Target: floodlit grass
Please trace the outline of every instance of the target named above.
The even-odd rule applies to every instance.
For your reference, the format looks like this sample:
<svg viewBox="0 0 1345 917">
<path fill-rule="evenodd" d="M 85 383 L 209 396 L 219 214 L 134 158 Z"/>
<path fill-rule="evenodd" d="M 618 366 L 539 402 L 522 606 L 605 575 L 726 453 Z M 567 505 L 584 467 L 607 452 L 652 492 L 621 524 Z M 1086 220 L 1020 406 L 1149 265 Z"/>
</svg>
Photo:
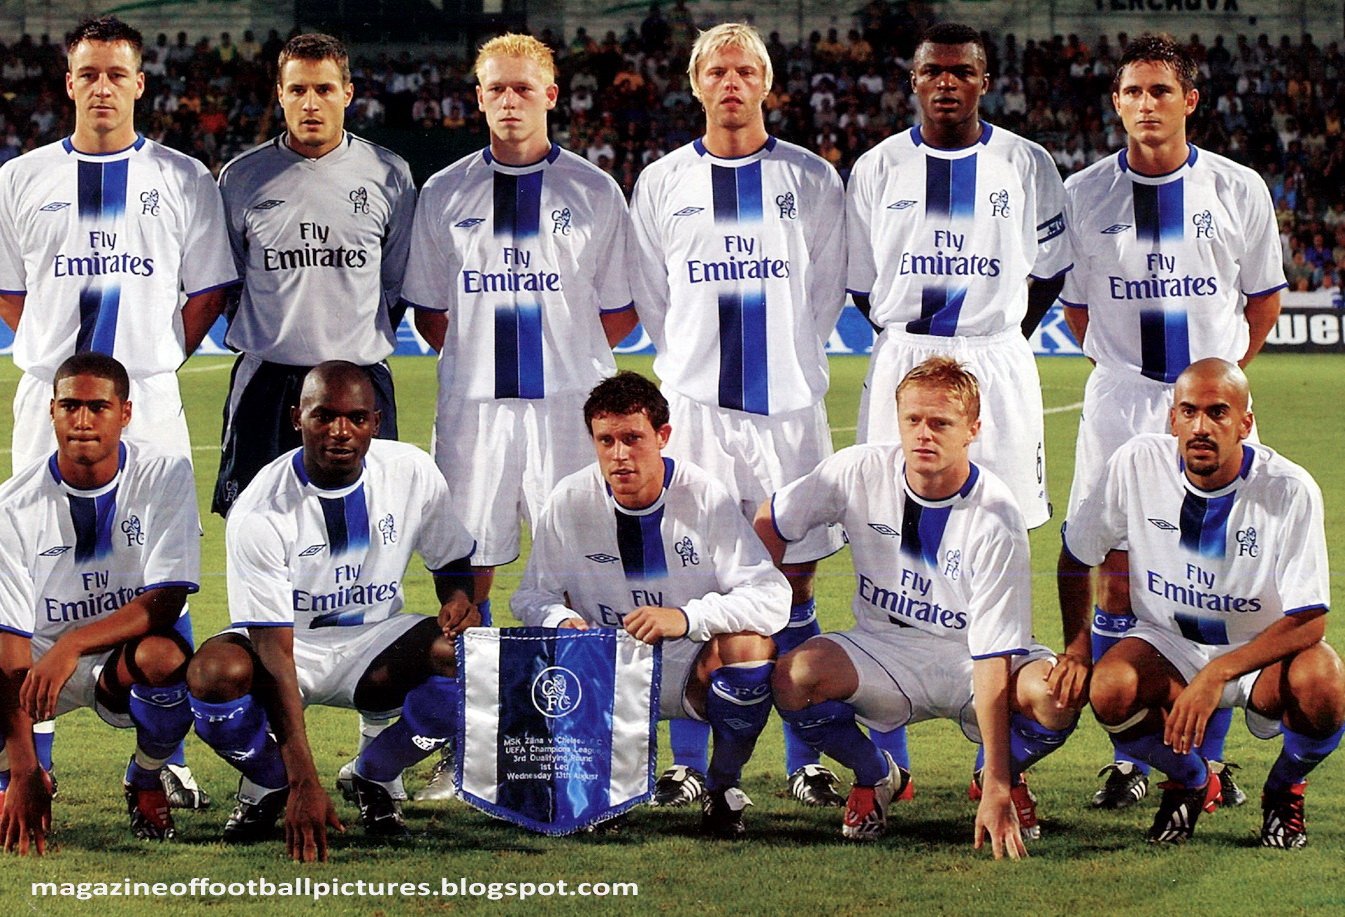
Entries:
<svg viewBox="0 0 1345 917">
<path fill-rule="evenodd" d="M 619 835 L 546 839 L 506 826 L 457 803 L 406 806 L 415 839 L 395 846 L 368 844 L 356 826 L 334 840 L 330 864 L 301 867 L 286 863 L 279 842 L 235 850 L 217 842 L 236 781 L 233 771 L 193 737 L 189 741 L 190 763 L 217 801 L 209 813 L 178 813 L 180 841 L 167 845 L 135 842 L 126 829 L 119 779 L 132 741 L 82 710 L 61 720 L 55 749 L 61 791 L 54 812 L 54 852 L 43 861 L 7 859 L 0 874 L 0 900 L 6 914 L 174 914 L 208 904 L 212 913 L 433 914 L 475 912 L 590 914 L 595 910 L 676 914 L 890 913 L 901 907 L 927 913 L 1087 914 L 1297 913 L 1345 908 L 1340 875 L 1345 842 L 1345 773 L 1334 759 L 1317 770 L 1307 799 L 1312 846 L 1294 854 L 1256 848 L 1258 790 L 1279 743 L 1257 742 L 1236 720 L 1227 751 L 1252 802 L 1202 819 L 1195 841 L 1177 850 L 1149 850 L 1141 837 L 1153 814 L 1154 796 L 1125 813 L 1098 814 L 1087 807 L 1097 768 L 1110 759 L 1106 739 L 1089 714 L 1065 747 L 1032 771 L 1045 833 L 1026 864 L 996 863 L 970 846 L 973 806 L 964 795 L 974 750 L 948 722 L 922 723 L 910 729 L 917 793 L 914 801 L 895 808 L 889 837 L 872 846 L 841 844 L 838 810 L 806 810 L 784 796 L 779 728 L 773 720 L 746 774 L 751 839 L 743 843 L 705 842 L 697 836 L 699 812 L 640 810 Z M 1345 556 L 1344 481 L 1335 463 L 1345 454 L 1345 431 L 1336 397 L 1345 385 L 1345 363 L 1335 357 L 1265 356 L 1251 370 L 1261 437 L 1314 472 L 1325 493 L 1329 542 L 1336 570 Z M 101 898 L 95 902 L 33 896 L 31 882 L 188 881 L 194 877 L 238 883 L 250 880 L 385 883 L 497 882 L 639 882 L 639 898 L 550 898 L 422 897 L 401 893 L 323 898 Z M 198 640 L 226 625 L 222 521 L 207 514 L 228 360 L 198 357 L 181 376 L 193 432 L 204 527 L 202 592 L 191 601 Z M 1057 508 L 1066 503 L 1086 361 L 1043 358 L 1050 491 Z M 407 358 L 394 361 L 404 439 L 427 445 L 435 388 L 432 360 Z M 1060 633 L 1053 574 L 1058 542 L 1058 519 L 1033 533 L 1036 636 L 1058 648 Z M 318 708 L 307 715 L 318 766 L 330 782 L 356 745 L 354 714 Z M 830 412 L 837 447 L 850 444 L 864 360 L 848 357 L 834 359 Z M 818 578 L 819 608 L 826 628 L 846 627 L 851 577 L 848 554 L 825 561 Z M 495 590 L 497 622 L 508 624 L 507 601 L 523 565 L 502 568 Z M 411 608 L 429 612 L 433 602 L 428 578 L 413 567 L 408 593 Z M 17 376 L 10 365 L 0 371 L 0 402 L 9 403 Z M 428 763 L 407 776 L 412 791 L 428 776 Z M 1342 576 L 1332 577 L 1335 605 L 1340 606 Z M 627 358 L 623 364 L 648 371 L 648 359 Z M 10 419 L 5 410 L 0 443 L 8 444 Z M 355 820 L 353 808 L 337 802 L 344 819 Z"/>
</svg>

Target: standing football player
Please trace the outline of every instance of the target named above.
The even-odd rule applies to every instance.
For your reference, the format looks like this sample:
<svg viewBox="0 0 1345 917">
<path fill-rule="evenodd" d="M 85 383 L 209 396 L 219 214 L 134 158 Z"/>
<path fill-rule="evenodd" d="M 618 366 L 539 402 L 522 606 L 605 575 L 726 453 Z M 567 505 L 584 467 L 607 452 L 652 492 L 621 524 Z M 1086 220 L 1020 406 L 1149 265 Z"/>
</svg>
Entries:
<svg viewBox="0 0 1345 917">
<path fill-rule="evenodd" d="M 488 625 L 494 569 L 519 557 L 522 520 L 531 524 L 557 481 L 593 459 L 580 408 L 592 385 L 616 371 L 612 350 L 637 324 L 624 263 L 629 211 L 612 177 L 548 139 L 547 116 L 559 96 L 552 50 L 529 35 L 506 34 L 484 43 L 476 57 L 477 101 L 489 128 L 490 146 L 454 163 L 427 180 L 416 219 L 404 293 L 420 333 L 441 355 L 433 454 L 460 505 L 463 520 L 477 541 L 475 602 Z M 420 798 L 446 798 L 452 795 L 450 770 L 442 766 Z"/>
<path fill-rule="evenodd" d="M 746 519 L 765 496 L 808 471 L 833 452 L 824 401 L 829 379 L 825 345 L 844 303 L 844 193 L 838 173 L 820 157 L 767 133 L 762 106 L 774 80 L 771 59 L 759 34 L 749 25 L 726 22 L 700 34 L 687 65 L 692 89 L 706 113 L 706 135 L 652 163 L 640 176 L 632 198 L 634 286 L 637 308 L 657 351 L 654 367 L 670 403 L 673 430 L 669 453 L 697 463 L 736 494 Z M 840 530 L 823 526 L 788 551 L 781 566 L 792 586 L 790 623 L 774 636 L 782 653 L 819 632 L 812 589 L 817 561 L 841 549 Z M 706 728 L 679 719 L 670 726 L 675 765 L 659 778 L 655 805 L 682 805 L 700 797 L 706 764 Z M 791 795 L 808 805 L 842 805 L 834 774 L 820 764 L 817 755 L 786 728 L 786 767 Z"/>
<path fill-rule="evenodd" d="M 144 90 L 141 34 L 113 16 L 83 22 L 67 36 L 66 93 L 76 108 L 72 136 L 9 161 L 0 172 L 0 316 L 15 332 L 13 359 L 22 372 L 15 396 L 11 467 L 17 472 L 46 459 L 55 447 L 49 417 L 50 391 L 56 368 L 73 353 L 98 352 L 117 357 L 130 376 L 130 398 L 138 406 L 125 433 L 126 440 L 152 443 L 190 459 L 192 450 L 175 370 L 194 352 L 224 308 L 224 288 L 235 284 L 238 275 L 228 254 L 223 210 L 217 187 L 204 164 L 138 134 L 133 111 Z M 210 798 L 196 783 L 179 750 L 162 773 L 174 807 L 208 807 Z M 38 722 L 38 752 L 44 768 L 52 769 L 52 725 Z M 185 609 L 177 629 L 191 643 L 191 620 Z M 0 761 L 0 788 L 6 778 Z"/>
<path fill-rule="evenodd" d="M 1106 460 L 1136 433 L 1166 431 L 1174 381 L 1191 362 L 1211 355 L 1246 366 L 1260 350 L 1281 309 L 1279 292 L 1286 284 L 1271 197 L 1263 179 L 1254 171 L 1188 143 L 1186 124 L 1199 102 L 1196 66 L 1187 51 L 1168 38 L 1146 34 L 1128 44 L 1114 77 L 1112 101 L 1127 132 L 1127 148 L 1074 175 L 1066 182 L 1068 232 L 1076 266 L 1060 295 L 1069 327 L 1095 365 L 1086 386 L 1066 526 L 1074 524 L 1083 494 L 1098 483 Z M 1115 545 L 1096 575 L 1091 657 L 1097 659 L 1133 627 L 1125 543 Z M 1102 769 L 1107 778 L 1092 800 L 1096 808 L 1124 808 L 1144 797 L 1149 789 L 1145 766 L 1118 751 L 1115 761 Z M 1241 805 L 1246 797 L 1222 763 L 1231 710 L 1218 710 L 1204 733 L 1203 756 L 1216 763 L 1224 805 Z"/>
</svg>

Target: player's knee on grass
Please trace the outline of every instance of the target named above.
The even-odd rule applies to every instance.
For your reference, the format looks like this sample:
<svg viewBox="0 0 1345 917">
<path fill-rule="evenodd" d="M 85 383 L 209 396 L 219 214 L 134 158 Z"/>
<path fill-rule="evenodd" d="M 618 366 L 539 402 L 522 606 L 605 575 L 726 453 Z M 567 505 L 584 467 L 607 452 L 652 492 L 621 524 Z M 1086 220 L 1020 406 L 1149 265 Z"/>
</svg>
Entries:
<svg viewBox="0 0 1345 917">
<path fill-rule="evenodd" d="M 189 690 L 193 697 L 211 703 L 221 703 L 239 698 L 251 691 L 254 672 L 254 658 L 240 640 L 228 639 L 230 635 L 219 635 L 208 639 L 193 656 L 187 668 L 186 676 Z"/>
</svg>

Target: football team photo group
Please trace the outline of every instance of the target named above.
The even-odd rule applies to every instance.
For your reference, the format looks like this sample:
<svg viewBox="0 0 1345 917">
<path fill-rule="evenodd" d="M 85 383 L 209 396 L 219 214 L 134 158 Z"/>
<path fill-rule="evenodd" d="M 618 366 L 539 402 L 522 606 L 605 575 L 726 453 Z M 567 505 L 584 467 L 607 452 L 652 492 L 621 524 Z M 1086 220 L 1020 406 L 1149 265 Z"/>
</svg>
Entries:
<svg viewBox="0 0 1345 917">
<path fill-rule="evenodd" d="M 81 845 L 65 800 L 116 801 L 141 849 L 250 845 L 302 863 L 327 861 L 337 845 L 436 844 L 407 807 L 485 823 L 457 800 L 469 791 L 543 822 L 572 806 L 586 813 L 556 831 L 602 843 L 635 817 L 655 835 L 691 806 L 700 837 L 777 845 L 785 810 L 815 819 L 852 852 L 900 843 L 917 792 L 933 793 L 917 724 L 943 720 L 957 737 L 960 809 L 918 829 L 993 859 L 1026 859 L 1051 831 L 1082 832 L 1070 806 L 1122 820 L 1151 807 L 1122 837 L 1139 848 L 1199 847 L 1209 819 L 1246 819 L 1247 845 L 1291 850 L 1308 845 L 1308 801 L 1341 793 L 1338 773 L 1312 777 L 1345 735 L 1345 665 L 1325 637 L 1332 582 L 1323 491 L 1306 468 L 1264 442 L 1257 360 L 1291 289 L 1278 200 L 1258 170 L 1195 142 L 1211 62 L 1158 31 L 1125 38 L 1106 74 L 1117 145 L 1064 169 L 1056 151 L 999 124 L 995 41 L 971 26 L 939 20 L 912 34 L 901 74 L 870 71 L 909 95 L 912 119 L 839 167 L 829 148 L 782 139 L 773 112 L 790 75 L 757 27 L 727 20 L 672 34 L 687 45 L 670 82 L 703 120 L 625 183 L 607 159 L 556 142 L 562 75 L 549 43 L 516 31 L 478 42 L 469 72 L 488 141 L 419 184 L 404 156 L 347 129 L 360 93 L 342 40 L 299 30 L 269 49 L 276 118 L 268 138 L 213 169 L 144 131 L 150 47 L 134 27 L 107 15 L 80 23 L 61 44 L 72 131 L 0 164 L 0 318 L 14 333 L 12 475 L 0 489 L 0 844 L 8 854 L 78 859 Z M 1032 340 L 1048 311 L 1062 318 L 1090 365 L 1065 454 L 1047 443 L 1048 408 Z M 555 719 L 581 693 L 604 730 L 643 732 L 524 779 L 496 761 L 542 733 L 571 749 L 594 727 Z M 832 341 L 847 305 L 872 327 L 873 343 L 851 417 L 828 416 Z M 187 409 L 180 376 L 218 321 L 232 368 L 211 378 L 224 408 L 215 450 L 191 446 L 217 419 Z M 412 416 L 394 348 L 406 326 L 437 355 L 431 416 Z M 1091 799 L 1050 790 L 1078 761 L 1046 758 L 1087 733 L 1103 753 Z M 119 788 L 74 766 L 90 734 L 126 761 Z M 619 670 L 560 668 L 588 645 L 645 667 L 641 694 Z M 765 759 L 781 804 L 752 809 L 743 769 Z M 337 768 L 313 717 L 334 706 L 351 741 Z M 652 371 L 613 354 L 638 329 L 653 347 Z M 1051 506 L 1046 467 L 1068 484 L 1068 504 Z M 1260 739 L 1269 767 L 1230 762 Z M 1336 818 L 1313 820 L 1313 839 L 1345 833 Z M 823 590 L 824 572 L 840 561 L 846 587 Z M 833 448 L 833 431 L 853 424 L 853 445 Z M 192 608 L 228 608 L 210 628 Z M 1032 572 L 1047 543 L 1053 576 Z M 489 664 L 466 653 L 488 637 Z"/>
</svg>

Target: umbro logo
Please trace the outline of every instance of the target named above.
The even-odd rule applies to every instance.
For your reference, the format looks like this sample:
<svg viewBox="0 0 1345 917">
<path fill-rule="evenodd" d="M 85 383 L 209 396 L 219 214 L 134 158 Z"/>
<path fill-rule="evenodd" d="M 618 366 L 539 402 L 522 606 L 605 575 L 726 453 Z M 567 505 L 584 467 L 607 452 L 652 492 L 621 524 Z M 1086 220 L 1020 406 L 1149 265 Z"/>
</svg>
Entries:
<svg viewBox="0 0 1345 917">
<path fill-rule="evenodd" d="M 899 537 L 899 532 L 887 525 L 878 523 L 869 523 L 869 527 L 881 535 L 892 537 Z"/>
<path fill-rule="evenodd" d="M 1101 234 L 1119 234 L 1131 228 L 1131 224 L 1118 223 L 1101 230 Z"/>
<path fill-rule="evenodd" d="M 282 205 L 286 201 L 274 199 L 269 199 L 254 206 L 253 210 L 269 210 Z"/>
<path fill-rule="evenodd" d="M 70 202 L 60 201 L 56 201 L 45 205 L 39 209 L 39 212 L 56 212 L 67 208 L 71 205 Z"/>
<path fill-rule="evenodd" d="M 898 210 L 904 210 L 913 206 L 918 202 L 915 200 L 901 200 L 887 206 L 887 209 Z"/>
<path fill-rule="evenodd" d="M 411 742 L 418 748 L 424 751 L 431 751 L 443 745 L 447 742 L 447 738 L 417 735 L 412 735 Z"/>
<path fill-rule="evenodd" d="M 1178 527 L 1167 521 L 1159 518 L 1149 517 L 1148 521 L 1157 528 L 1163 531 L 1177 531 Z"/>
<path fill-rule="evenodd" d="M 328 546 L 324 543 L 319 543 L 311 546 L 302 551 L 299 555 L 301 557 L 309 557 L 320 553 Z"/>
<path fill-rule="evenodd" d="M 700 207 L 686 207 L 672 214 L 675 217 L 681 217 L 690 216 L 701 212 L 706 208 Z"/>
<path fill-rule="evenodd" d="M 468 228 L 473 227 L 485 222 L 484 218 L 467 218 L 453 225 L 457 228 Z"/>
<path fill-rule="evenodd" d="M 597 563 L 604 564 L 612 563 L 618 561 L 620 558 L 604 553 L 596 553 L 594 554 L 586 555 L 587 558 Z"/>
<path fill-rule="evenodd" d="M 70 550 L 72 546 L 66 545 L 57 545 L 59 546 L 54 546 L 42 552 L 39 556 L 46 557 L 58 557 Z"/>
</svg>

